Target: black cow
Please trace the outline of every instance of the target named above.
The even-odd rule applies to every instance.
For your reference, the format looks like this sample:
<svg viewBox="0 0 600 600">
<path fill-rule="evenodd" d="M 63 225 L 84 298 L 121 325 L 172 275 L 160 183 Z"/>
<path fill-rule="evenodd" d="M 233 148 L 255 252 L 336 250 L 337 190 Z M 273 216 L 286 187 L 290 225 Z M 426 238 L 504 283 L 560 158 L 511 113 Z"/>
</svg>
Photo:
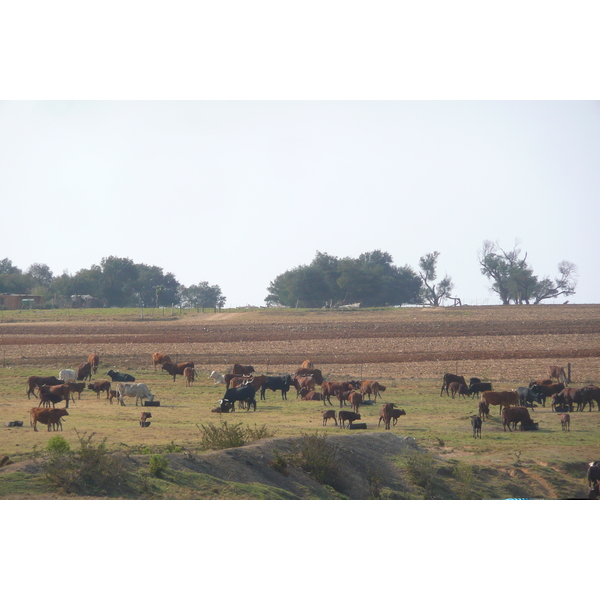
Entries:
<svg viewBox="0 0 600 600">
<path fill-rule="evenodd" d="M 475 415 L 474 414 L 471 418 L 471 422 L 473 430 L 473 437 L 476 438 L 478 437 L 481 438 L 481 434 L 482 420 L 479 416 Z"/>
<path fill-rule="evenodd" d="M 445 389 L 446 392 L 449 396 L 448 387 L 453 381 L 466 386 L 466 382 L 464 376 L 460 376 L 450 373 L 446 373 L 443 377 L 443 383 L 441 388 L 440 397 Z"/>
<path fill-rule="evenodd" d="M 261 385 L 261 400 L 265 400 L 265 392 L 267 389 L 274 391 L 281 390 L 282 398 L 283 400 L 287 400 L 287 393 L 292 385 L 292 376 L 288 374 L 282 377 L 277 376 L 273 377 L 268 377 L 266 382 Z"/>
<path fill-rule="evenodd" d="M 562 391 L 566 387 L 561 383 L 557 384 L 547 385 L 536 385 L 530 386 L 531 391 L 539 396 L 539 401 L 541 401 L 544 408 L 546 399 Z"/>
<path fill-rule="evenodd" d="M 589 490 L 588 499 L 597 498 L 600 496 L 600 461 L 589 462 L 589 466 L 587 474 Z"/>
<path fill-rule="evenodd" d="M 135 382 L 135 377 L 129 374 L 125 373 L 116 372 L 111 369 L 106 374 L 110 377 L 113 382 Z"/>
<path fill-rule="evenodd" d="M 488 391 L 492 391 L 492 384 L 488 382 L 474 382 L 469 387 L 469 391 L 472 395 L 476 395 L 476 397 L 479 397 L 480 392 Z"/>
<path fill-rule="evenodd" d="M 247 407 L 247 412 L 252 404 L 254 412 L 256 411 L 256 404 L 255 396 L 256 390 L 252 385 L 248 384 L 235 388 L 231 388 L 226 391 L 224 396 L 220 403 L 222 405 L 226 403 L 232 404 L 232 411 L 235 411 L 235 402 L 245 402 Z"/>
</svg>

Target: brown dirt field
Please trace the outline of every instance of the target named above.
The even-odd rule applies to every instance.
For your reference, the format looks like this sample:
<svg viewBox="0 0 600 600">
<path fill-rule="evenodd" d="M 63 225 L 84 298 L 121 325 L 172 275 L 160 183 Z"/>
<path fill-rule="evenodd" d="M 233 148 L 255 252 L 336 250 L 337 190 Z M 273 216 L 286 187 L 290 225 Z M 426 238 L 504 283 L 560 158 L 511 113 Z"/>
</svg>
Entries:
<svg viewBox="0 0 600 600">
<path fill-rule="evenodd" d="M 432 309 L 418 308 L 354 311 L 285 311 L 271 310 L 218 313 L 190 313 L 178 318 L 164 320 L 78 320 L 58 322 L 0 322 L 0 360 L 12 366 L 37 365 L 55 369 L 82 362 L 93 349 L 99 353 L 102 363 L 115 365 L 119 370 L 147 368 L 152 351 L 169 353 L 173 359 L 193 360 L 199 369 L 225 371 L 235 362 L 254 365 L 258 372 L 289 372 L 309 357 L 327 374 L 400 379 L 436 379 L 448 371 L 483 375 L 498 381 L 528 381 L 544 374 L 548 365 L 572 363 L 574 382 L 597 382 L 600 364 L 600 305 L 546 305 L 542 306 L 499 306 Z"/>
</svg>

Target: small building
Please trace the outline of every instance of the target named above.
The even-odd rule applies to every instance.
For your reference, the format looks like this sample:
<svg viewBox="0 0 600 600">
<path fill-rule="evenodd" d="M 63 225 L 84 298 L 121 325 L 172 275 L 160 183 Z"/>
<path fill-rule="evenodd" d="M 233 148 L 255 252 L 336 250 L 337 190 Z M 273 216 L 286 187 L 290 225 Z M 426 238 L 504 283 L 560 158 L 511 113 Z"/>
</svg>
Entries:
<svg viewBox="0 0 600 600">
<path fill-rule="evenodd" d="M 44 302 L 44 297 L 39 295 L 13 294 L 0 294 L 0 310 L 18 310 L 32 308 L 39 308 L 43 306 Z"/>
<path fill-rule="evenodd" d="M 81 295 L 71 295 L 71 308 L 98 308 L 102 306 L 101 300 L 90 295 L 85 294 Z"/>
</svg>

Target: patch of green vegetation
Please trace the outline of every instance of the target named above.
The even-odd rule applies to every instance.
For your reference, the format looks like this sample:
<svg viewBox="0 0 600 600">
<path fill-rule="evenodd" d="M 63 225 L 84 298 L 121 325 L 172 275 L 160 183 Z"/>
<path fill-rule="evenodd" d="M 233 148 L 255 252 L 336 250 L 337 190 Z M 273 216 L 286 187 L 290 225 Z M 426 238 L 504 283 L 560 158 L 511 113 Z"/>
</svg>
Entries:
<svg viewBox="0 0 600 600">
<path fill-rule="evenodd" d="M 9 499 L 34 499 L 40 497 L 47 497 L 55 491 L 53 487 L 39 475 L 17 471 L 13 473 L 4 473 L 0 474 L 0 498 Z"/>
<path fill-rule="evenodd" d="M 290 456 L 290 462 L 310 475 L 320 484 L 330 486 L 335 490 L 339 491 L 342 484 L 339 462 L 337 456 L 337 448 L 327 440 L 327 435 L 316 433 L 314 434 L 302 434 L 302 440 L 298 446 L 298 450 L 296 454 Z"/>
<path fill-rule="evenodd" d="M 274 436 L 274 432 L 269 431 L 264 423 L 260 428 L 255 425 L 253 429 L 247 425 L 240 423 L 229 425 L 227 421 L 222 421 L 218 427 L 213 423 L 197 425 L 201 435 L 201 440 L 200 445 L 203 450 L 213 450 L 240 447 L 250 442 L 265 438 Z"/>
</svg>

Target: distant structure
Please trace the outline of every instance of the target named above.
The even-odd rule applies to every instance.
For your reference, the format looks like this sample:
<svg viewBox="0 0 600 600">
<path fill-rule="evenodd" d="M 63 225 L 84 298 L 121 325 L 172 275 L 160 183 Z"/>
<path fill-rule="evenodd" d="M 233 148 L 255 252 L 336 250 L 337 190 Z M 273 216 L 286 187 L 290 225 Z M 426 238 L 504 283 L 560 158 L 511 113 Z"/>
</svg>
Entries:
<svg viewBox="0 0 600 600">
<path fill-rule="evenodd" d="M 0 309 L 5 310 L 17 310 L 33 308 L 38 308 L 42 306 L 44 302 L 44 297 L 39 295 L 13 294 L 0 294 Z"/>
<path fill-rule="evenodd" d="M 102 304 L 101 300 L 90 295 L 82 295 L 71 295 L 71 308 L 101 308 Z"/>
</svg>

